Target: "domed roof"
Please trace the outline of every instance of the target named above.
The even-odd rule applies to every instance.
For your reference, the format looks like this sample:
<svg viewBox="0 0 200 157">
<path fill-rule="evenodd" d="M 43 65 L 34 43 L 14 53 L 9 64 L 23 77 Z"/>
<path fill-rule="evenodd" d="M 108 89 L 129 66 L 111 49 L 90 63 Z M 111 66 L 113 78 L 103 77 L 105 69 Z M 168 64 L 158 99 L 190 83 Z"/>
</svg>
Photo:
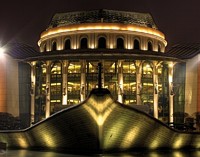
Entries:
<svg viewBox="0 0 200 157">
<path fill-rule="evenodd" d="M 112 10 L 100 9 L 102 10 L 84 11 L 75 12 L 61 13 L 56 13 L 53 17 L 50 23 L 48 28 L 52 28 L 57 27 L 71 25 L 75 24 L 88 23 L 114 23 L 131 24 L 135 24 L 141 26 L 149 27 L 152 28 L 157 29 L 157 27 L 154 22 L 152 16 L 148 13 L 144 13 L 132 12 L 120 11 Z"/>
</svg>

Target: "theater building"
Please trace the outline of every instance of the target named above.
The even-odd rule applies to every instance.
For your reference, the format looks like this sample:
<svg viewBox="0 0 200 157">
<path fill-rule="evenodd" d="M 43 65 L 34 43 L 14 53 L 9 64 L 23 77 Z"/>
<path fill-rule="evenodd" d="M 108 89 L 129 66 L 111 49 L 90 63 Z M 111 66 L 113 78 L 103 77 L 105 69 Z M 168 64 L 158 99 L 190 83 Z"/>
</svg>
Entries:
<svg viewBox="0 0 200 157">
<path fill-rule="evenodd" d="M 199 45 L 175 45 L 169 52 L 165 52 L 167 42 L 163 33 L 159 30 L 150 14 L 146 13 L 130 12 L 110 10 L 95 10 L 91 11 L 86 11 L 62 13 L 55 14 L 46 30 L 41 33 L 38 43 L 40 53 L 29 51 L 28 55 L 22 56 L 19 60 L 13 59 L 17 63 L 23 65 L 27 71 L 23 78 L 27 81 L 26 93 L 22 94 L 23 90 L 17 89 L 20 101 L 26 96 L 27 98 L 26 111 L 30 116 L 30 123 L 38 122 L 63 109 L 84 101 L 93 88 L 97 88 L 98 82 L 98 63 L 102 64 L 101 77 L 102 87 L 109 89 L 114 99 L 118 100 L 119 102 L 130 106 L 148 109 L 148 114 L 165 122 L 174 122 L 174 112 L 190 113 L 191 114 L 198 111 L 198 64 L 198 51 Z M 17 104 L 19 106 L 26 103 L 22 102 Z M 23 50 L 25 54 L 28 50 Z M 19 69 L 21 67 L 17 66 L 15 68 Z"/>
</svg>

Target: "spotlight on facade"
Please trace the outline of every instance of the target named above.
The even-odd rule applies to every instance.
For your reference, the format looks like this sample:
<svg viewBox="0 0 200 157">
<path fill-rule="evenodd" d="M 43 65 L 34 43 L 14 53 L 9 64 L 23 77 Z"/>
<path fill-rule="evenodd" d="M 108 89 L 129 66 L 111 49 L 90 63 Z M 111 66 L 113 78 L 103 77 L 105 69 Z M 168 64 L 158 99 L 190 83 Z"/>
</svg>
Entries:
<svg viewBox="0 0 200 157">
<path fill-rule="evenodd" d="M 0 55 L 1 55 L 5 52 L 5 48 L 1 47 L 0 48 Z"/>
</svg>

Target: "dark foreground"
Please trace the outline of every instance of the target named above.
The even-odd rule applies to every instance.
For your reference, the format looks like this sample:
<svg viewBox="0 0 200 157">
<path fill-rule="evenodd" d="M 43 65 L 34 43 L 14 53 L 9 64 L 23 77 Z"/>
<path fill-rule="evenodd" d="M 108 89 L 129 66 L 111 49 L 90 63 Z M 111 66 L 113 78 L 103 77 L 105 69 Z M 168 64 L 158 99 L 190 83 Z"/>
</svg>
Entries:
<svg viewBox="0 0 200 157">
<path fill-rule="evenodd" d="M 85 155 L 80 155 L 66 154 L 51 152 L 36 151 L 22 150 L 7 150 L 6 152 L 2 152 L 0 153 L 0 157 L 85 157 L 89 156 L 100 157 L 199 157 L 200 155 L 200 151 L 195 150 L 193 151 L 160 151 L 142 152 L 125 153 L 109 154 L 103 154 Z"/>
</svg>

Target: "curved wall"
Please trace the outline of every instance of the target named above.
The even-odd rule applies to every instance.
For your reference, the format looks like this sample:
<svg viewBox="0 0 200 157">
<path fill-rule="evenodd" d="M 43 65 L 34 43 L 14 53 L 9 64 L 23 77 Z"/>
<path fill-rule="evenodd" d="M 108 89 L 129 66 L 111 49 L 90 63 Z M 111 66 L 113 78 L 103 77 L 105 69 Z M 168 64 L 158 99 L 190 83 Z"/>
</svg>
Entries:
<svg viewBox="0 0 200 157">
<path fill-rule="evenodd" d="M 72 152 L 80 152 L 99 153 L 113 151 L 118 152 L 127 150 L 144 149 L 152 150 L 159 149 L 181 149 L 185 148 L 196 149 L 200 148 L 199 142 L 200 138 L 200 134 L 196 133 L 188 133 L 175 131 L 156 119 L 138 110 L 117 102 L 113 100 L 108 90 L 104 89 L 94 89 L 88 99 L 84 102 L 78 105 L 67 108 L 51 116 L 45 120 L 23 131 L 0 132 L 0 141 L 8 144 L 8 148 L 42 149 L 59 151 Z"/>
<path fill-rule="evenodd" d="M 140 45 L 140 50 L 148 50 L 148 44 L 151 43 L 152 45 L 152 51 L 157 51 L 164 52 L 167 44 L 164 34 L 159 31 L 155 29 L 134 25 L 117 24 L 101 23 L 93 23 L 89 24 L 83 24 L 66 26 L 53 28 L 49 29 L 41 34 L 41 37 L 38 43 L 41 52 L 46 51 L 52 51 L 54 41 L 56 44 L 56 50 L 64 50 L 65 39 L 69 39 L 71 43 L 71 49 L 80 49 L 80 41 L 82 37 L 87 38 L 88 42 L 88 49 L 98 49 L 98 40 L 101 36 L 105 37 L 106 41 L 106 48 L 111 49 L 117 48 L 117 42 L 116 42 L 118 38 L 122 38 L 124 42 L 124 49 L 134 49 L 134 40 L 137 39 Z"/>
</svg>

